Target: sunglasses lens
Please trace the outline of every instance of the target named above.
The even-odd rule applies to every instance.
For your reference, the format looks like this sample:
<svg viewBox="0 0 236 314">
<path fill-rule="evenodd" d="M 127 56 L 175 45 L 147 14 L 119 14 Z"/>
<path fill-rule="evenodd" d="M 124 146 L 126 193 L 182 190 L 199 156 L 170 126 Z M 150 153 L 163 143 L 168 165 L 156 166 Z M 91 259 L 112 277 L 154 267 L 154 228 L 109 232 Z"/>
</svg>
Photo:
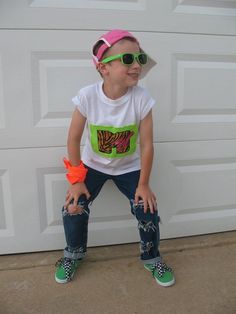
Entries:
<svg viewBox="0 0 236 314">
<path fill-rule="evenodd" d="M 138 60 L 141 65 L 143 65 L 147 63 L 147 55 L 143 53 L 138 56 Z"/>
<path fill-rule="evenodd" d="M 131 65 L 133 63 L 134 59 L 134 58 L 133 54 L 127 53 L 128 54 L 124 54 L 122 60 L 123 58 L 123 63 L 127 65 Z"/>
</svg>

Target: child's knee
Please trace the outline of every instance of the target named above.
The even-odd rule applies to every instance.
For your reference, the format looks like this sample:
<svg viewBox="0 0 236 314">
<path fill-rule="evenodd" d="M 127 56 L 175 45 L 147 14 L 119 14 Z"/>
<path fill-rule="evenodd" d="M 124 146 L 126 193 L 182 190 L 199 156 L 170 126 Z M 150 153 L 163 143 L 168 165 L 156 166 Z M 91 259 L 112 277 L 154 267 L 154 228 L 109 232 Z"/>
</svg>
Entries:
<svg viewBox="0 0 236 314">
<path fill-rule="evenodd" d="M 68 216 L 73 216 L 82 215 L 89 216 L 90 213 L 87 202 L 82 200 L 83 201 L 79 200 L 77 204 L 78 210 L 71 211 L 67 208 L 62 207 L 62 215 L 63 217 Z M 73 201 L 72 201 L 70 205 L 68 207 L 71 205 L 72 205 Z"/>
<path fill-rule="evenodd" d="M 131 210 L 132 214 L 136 217 L 139 222 L 140 226 L 143 226 L 143 228 L 149 228 L 147 229 L 154 228 L 153 226 L 155 226 L 159 223 L 160 219 L 160 218 L 157 211 L 154 211 L 154 213 L 151 213 L 148 207 L 146 214 L 144 211 L 144 206 L 142 202 L 135 204 L 134 200 L 131 200 Z"/>
</svg>

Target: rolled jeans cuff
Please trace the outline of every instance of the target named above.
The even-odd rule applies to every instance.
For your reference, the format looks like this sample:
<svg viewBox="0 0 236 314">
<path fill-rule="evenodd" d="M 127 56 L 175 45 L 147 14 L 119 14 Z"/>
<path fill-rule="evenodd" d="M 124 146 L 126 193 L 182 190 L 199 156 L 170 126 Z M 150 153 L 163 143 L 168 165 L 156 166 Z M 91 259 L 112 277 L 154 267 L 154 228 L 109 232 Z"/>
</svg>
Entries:
<svg viewBox="0 0 236 314">
<path fill-rule="evenodd" d="M 83 259 L 85 257 L 86 253 L 74 252 L 70 252 L 65 249 L 64 252 L 64 257 L 76 260 L 79 259 Z"/>
<path fill-rule="evenodd" d="M 157 256 L 157 257 L 150 259 L 146 259 L 148 260 L 141 259 L 141 261 L 145 264 L 153 264 L 162 260 L 161 256 Z"/>
</svg>

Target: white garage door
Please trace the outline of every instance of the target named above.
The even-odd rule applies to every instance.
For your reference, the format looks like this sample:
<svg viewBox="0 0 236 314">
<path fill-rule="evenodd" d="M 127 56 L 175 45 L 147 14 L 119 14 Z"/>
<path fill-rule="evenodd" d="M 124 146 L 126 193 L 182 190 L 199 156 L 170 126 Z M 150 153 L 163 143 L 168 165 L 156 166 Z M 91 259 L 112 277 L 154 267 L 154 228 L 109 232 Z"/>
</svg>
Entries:
<svg viewBox="0 0 236 314">
<path fill-rule="evenodd" d="M 159 209 L 162 220 L 161 237 L 166 238 L 236 229 L 236 88 L 236 1 L 190 1 L 164 0 L 110 1 L 36 0 L 32 1 L 0 0 L 0 253 L 10 253 L 57 249 L 65 247 L 60 210 L 67 185 L 62 164 L 62 157 L 66 155 L 66 136 L 72 110 L 71 99 L 78 89 L 99 79 L 91 60 L 91 46 L 100 34 L 111 28 L 124 28 L 134 32 L 149 55 L 157 61 L 157 65 L 141 83 L 148 88 L 159 103 L 154 110 L 155 130 L 154 142 L 156 154 L 151 182 L 158 199 Z M 129 211 L 129 206 L 125 198 L 111 184 L 107 184 L 92 207 L 89 242 L 90 246 L 139 241 L 135 222 Z"/>
</svg>

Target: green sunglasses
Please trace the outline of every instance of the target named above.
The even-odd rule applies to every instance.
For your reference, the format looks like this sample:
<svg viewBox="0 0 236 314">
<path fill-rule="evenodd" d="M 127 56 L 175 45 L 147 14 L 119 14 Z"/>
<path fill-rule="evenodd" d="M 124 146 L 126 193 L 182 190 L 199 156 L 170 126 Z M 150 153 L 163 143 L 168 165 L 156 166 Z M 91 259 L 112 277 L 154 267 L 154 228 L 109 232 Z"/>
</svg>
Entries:
<svg viewBox="0 0 236 314">
<path fill-rule="evenodd" d="M 147 54 L 143 53 L 122 53 L 124 54 L 119 54 L 111 56 L 108 57 L 102 60 L 101 63 L 105 64 L 110 62 L 114 60 L 120 59 L 122 63 L 123 64 L 128 66 L 133 64 L 135 60 L 141 65 L 145 65 L 147 63 L 148 59 L 148 58 Z"/>
</svg>

